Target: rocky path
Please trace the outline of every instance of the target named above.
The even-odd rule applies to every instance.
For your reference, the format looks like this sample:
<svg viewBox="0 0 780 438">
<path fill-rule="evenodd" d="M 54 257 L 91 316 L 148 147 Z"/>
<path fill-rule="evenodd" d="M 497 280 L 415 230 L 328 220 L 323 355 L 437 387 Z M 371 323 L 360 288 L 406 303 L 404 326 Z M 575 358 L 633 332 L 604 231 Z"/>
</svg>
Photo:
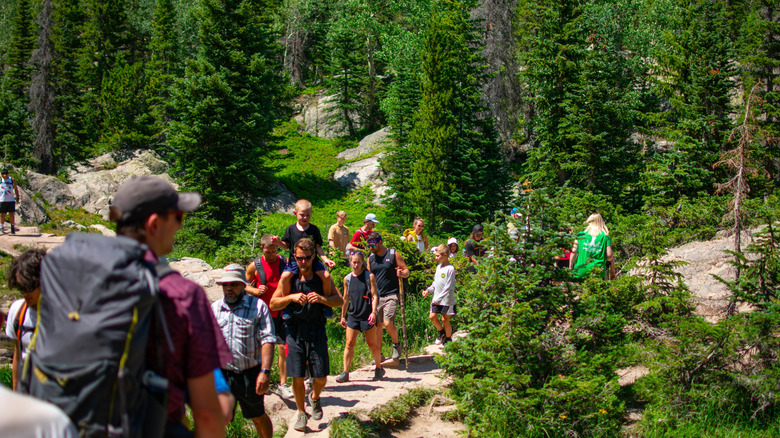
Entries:
<svg viewBox="0 0 780 438">
<path fill-rule="evenodd" d="M 306 432 L 300 432 L 293 429 L 297 416 L 294 400 L 283 399 L 275 394 L 266 397 L 266 408 L 276 428 L 281 424 L 288 424 L 287 438 L 305 437 L 329 437 L 328 425 L 330 421 L 349 412 L 357 413 L 360 418 L 367 418 L 366 414 L 373 409 L 386 403 L 391 399 L 417 387 L 442 388 L 447 384 L 446 380 L 441 378 L 442 370 L 435 361 L 435 354 L 441 354 L 441 346 L 431 345 L 426 350 L 426 354 L 409 358 L 410 365 L 408 370 L 398 368 L 398 362 L 385 361 L 386 376 L 380 381 L 372 381 L 373 366 L 366 366 L 350 372 L 350 381 L 346 383 L 337 383 L 334 376 L 329 376 L 326 386 L 321 395 L 324 416 L 320 421 L 309 418 Z M 441 420 L 436 409 L 425 406 L 410 415 L 408 427 L 391 433 L 392 437 L 458 437 L 457 431 L 464 429 L 464 425 Z M 331 370 L 340 369 L 340 364 L 331 364 Z M 306 411 L 311 415 L 311 409 L 307 402 Z"/>
</svg>

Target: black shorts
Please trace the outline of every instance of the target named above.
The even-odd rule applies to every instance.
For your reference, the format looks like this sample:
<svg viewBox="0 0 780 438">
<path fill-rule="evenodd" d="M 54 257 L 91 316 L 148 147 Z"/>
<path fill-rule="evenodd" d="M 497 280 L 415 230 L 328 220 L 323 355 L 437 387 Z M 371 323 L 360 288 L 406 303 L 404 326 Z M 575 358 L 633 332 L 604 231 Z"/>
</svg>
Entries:
<svg viewBox="0 0 780 438">
<path fill-rule="evenodd" d="M 7 213 L 14 213 L 15 211 L 15 203 L 14 201 L 11 201 L 7 202 L 0 202 L 0 214 Z"/>
<path fill-rule="evenodd" d="M 456 305 L 448 306 L 438 305 L 432 303 L 430 307 L 430 313 L 435 314 L 452 315 L 456 315 Z"/>
<path fill-rule="evenodd" d="M 280 312 L 279 316 L 273 318 L 275 328 L 276 342 L 274 342 L 278 345 L 284 345 L 286 342 L 286 329 L 285 324 Z"/>
<path fill-rule="evenodd" d="M 351 317 L 347 317 L 347 327 L 355 330 L 359 330 L 360 332 L 364 332 L 369 330 L 375 326 L 370 324 L 369 324 L 367 320 L 362 320 L 354 319 Z"/>
<path fill-rule="evenodd" d="M 223 369 L 223 373 L 233 395 L 240 405 L 244 417 L 248 419 L 260 417 L 265 414 L 264 403 L 264 395 L 260 395 L 256 393 L 256 382 L 261 368 L 258 364 L 258 366 L 245 370 L 241 373 L 237 373 Z"/>
<path fill-rule="evenodd" d="M 330 373 L 327 339 L 327 334 L 324 324 L 318 323 L 309 324 L 297 322 L 287 324 L 287 342 L 288 348 L 287 359 L 287 371 L 289 377 L 305 377 L 306 369 L 310 371 L 312 377 L 316 378 L 327 377 Z"/>
</svg>

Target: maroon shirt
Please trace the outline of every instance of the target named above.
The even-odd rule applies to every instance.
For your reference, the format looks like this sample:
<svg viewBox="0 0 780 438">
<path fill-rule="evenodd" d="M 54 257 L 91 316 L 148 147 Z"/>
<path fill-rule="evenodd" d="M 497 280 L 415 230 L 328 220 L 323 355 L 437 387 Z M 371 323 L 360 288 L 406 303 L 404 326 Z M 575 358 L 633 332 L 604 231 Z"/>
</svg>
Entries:
<svg viewBox="0 0 780 438">
<path fill-rule="evenodd" d="M 206 293 L 199 285 L 182 277 L 178 272 L 174 272 L 160 279 L 160 299 L 175 351 L 171 352 L 164 336 L 155 342 L 156 330 L 153 326 L 147 353 L 147 360 L 150 367 L 169 380 L 168 423 L 180 422 L 184 416 L 187 385 L 187 379 L 201 377 L 233 361 L 232 355 L 222 335 L 213 313 Z M 157 351 L 158 343 L 163 352 L 164 370 L 158 370 Z M 147 251 L 146 260 L 154 263 L 158 262 L 152 251 Z"/>
</svg>

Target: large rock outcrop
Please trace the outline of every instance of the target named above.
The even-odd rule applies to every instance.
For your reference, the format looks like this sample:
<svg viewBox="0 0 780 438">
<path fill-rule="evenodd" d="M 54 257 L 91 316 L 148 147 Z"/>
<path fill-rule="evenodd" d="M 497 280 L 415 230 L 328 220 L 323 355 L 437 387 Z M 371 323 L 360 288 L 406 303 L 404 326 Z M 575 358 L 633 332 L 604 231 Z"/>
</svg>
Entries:
<svg viewBox="0 0 780 438">
<path fill-rule="evenodd" d="M 341 185 L 354 190 L 368 185 L 375 194 L 375 203 L 379 205 L 388 188 L 386 184 L 387 179 L 381 168 L 381 160 L 385 155 L 384 151 L 390 141 L 389 134 L 389 128 L 385 128 L 367 136 L 362 140 L 357 147 L 340 152 L 338 158 L 346 160 L 351 160 L 361 157 L 365 158 L 351 162 L 339 167 L 334 173 L 334 177 Z"/>
<path fill-rule="evenodd" d="M 299 105 L 299 111 L 295 118 L 296 122 L 301 126 L 302 131 L 314 136 L 327 139 L 343 136 L 348 134 L 347 126 L 342 117 L 339 116 L 333 96 L 316 95 L 318 96 L 310 96 Z M 351 115 L 355 131 L 361 128 L 357 114 Z"/>
</svg>

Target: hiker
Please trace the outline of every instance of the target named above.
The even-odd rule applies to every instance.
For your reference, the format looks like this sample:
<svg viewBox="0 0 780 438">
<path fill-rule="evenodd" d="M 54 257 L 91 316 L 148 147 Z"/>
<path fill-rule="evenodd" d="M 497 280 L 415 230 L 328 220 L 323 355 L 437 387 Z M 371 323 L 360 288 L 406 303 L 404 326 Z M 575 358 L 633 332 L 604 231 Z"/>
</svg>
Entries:
<svg viewBox="0 0 780 438">
<path fill-rule="evenodd" d="M 450 318 L 456 314 L 455 297 L 455 268 L 450 264 L 447 246 L 442 244 L 435 249 L 435 259 L 439 263 L 435 271 L 433 283 L 427 289 L 422 292 L 423 298 L 429 294 L 433 294 L 429 317 L 439 334 L 435 342 L 437 344 L 446 344 L 452 341 L 452 328 L 450 322 Z M 442 321 L 438 321 L 438 315 L 441 315 Z"/>
<path fill-rule="evenodd" d="M 364 225 L 356 231 L 347 246 L 347 251 L 351 252 L 358 251 L 365 251 L 366 249 L 363 243 L 367 240 L 368 236 L 374 229 L 375 225 L 379 223 L 375 214 L 369 212 L 364 219 Z"/>
<path fill-rule="evenodd" d="M 475 266 L 479 264 L 478 257 L 484 257 L 485 251 L 482 245 L 482 241 L 484 236 L 484 229 L 481 224 L 477 224 L 472 228 L 472 232 L 465 244 L 464 252 L 464 256 Z M 474 267 L 470 267 L 469 270 L 475 270 Z"/>
<path fill-rule="evenodd" d="M 372 254 L 368 258 L 368 270 L 375 275 L 379 300 L 377 310 L 377 341 L 381 354 L 382 338 L 382 328 L 385 327 L 391 338 L 393 344 L 392 355 L 392 360 L 398 360 L 400 356 L 400 346 L 397 329 L 394 323 L 399 303 L 399 279 L 409 278 L 409 271 L 401 254 L 395 250 L 384 247 L 380 233 L 374 231 L 368 236 L 367 245 Z"/>
<path fill-rule="evenodd" d="M 158 345 L 150 340 L 147 350 L 147 365 L 168 381 L 168 396 L 166 436 L 173 437 L 193 436 L 182 423 L 185 412 L 185 398 L 191 409 L 196 437 L 223 437 L 225 421 L 217 397 L 214 370 L 232 361 L 232 356 L 218 326 L 205 291 L 196 283 L 181 276 L 178 272 L 173 271 L 159 279 L 160 298 L 167 328 L 174 346 L 173 352 L 163 341 L 161 361 L 157 357 Z M 140 176 L 129 179 L 118 188 L 110 208 L 110 219 L 115 222 L 117 235 L 129 237 L 147 245 L 146 260 L 157 265 L 158 259 L 172 252 L 175 234 L 181 228 L 185 212 L 191 212 L 199 207 L 202 198 L 196 193 L 179 193 L 163 179 L 153 176 Z M 159 363 L 165 364 L 160 370 Z"/>
<path fill-rule="evenodd" d="M 351 255 L 349 260 L 352 271 L 344 277 L 344 301 L 341 312 L 341 327 L 346 329 L 346 340 L 343 358 L 343 371 L 335 380 L 340 383 L 349 382 L 349 372 L 353 357 L 355 344 L 359 333 L 364 333 L 366 341 L 375 361 L 375 368 L 373 380 L 379 380 L 384 376 L 385 372 L 381 364 L 381 350 L 375 333 L 378 299 L 375 275 L 365 269 L 365 256 L 363 252 L 358 251 Z"/>
<path fill-rule="evenodd" d="M 611 239 L 609 235 L 609 231 L 603 218 L 599 213 L 592 213 L 586 221 L 586 228 L 577 234 L 571 253 L 569 261 L 569 266 L 573 271 L 573 277 L 580 279 L 586 278 L 594 268 L 599 268 L 603 270 L 601 277 L 606 278 L 608 271 L 611 280 L 615 280 L 615 271 L 613 253 L 611 246 Z"/>
<path fill-rule="evenodd" d="M 7 276 L 9 289 L 16 289 L 21 292 L 23 298 L 13 302 L 10 307 L 6 324 L 5 332 L 8 337 L 13 340 L 15 345 L 12 362 L 12 390 L 17 391 L 19 378 L 21 374 L 21 365 L 27 355 L 27 350 L 36 326 L 37 318 L 37 307 L 40 296 L 40 272 L 42 260 L 46 253 L 43 249 L 29 249 L 14 259 L 11 265 Z"/>
<path fill-rule="evenodd" d="M 0 437 L 9 438 L 79 438 L 78 431 L 67 415 L 57 406 L 37 399 L 33 397 L 13 392 L 0 383 L 0 433 Z"/>
<path fill-rule="evenodd" d="M 271 438 L 273 432 L 272 423 L 264 408 L 264 395 L 268 390 L 276 336 L 270 310 L 263 300 L 244 291 L 247 284 L 245 271 L 241 265 L 231 264 L 225 267 L 221 277 L 217 282 L 223 288 L 223 298 L 216 300 L 211 307 L 233 355 L 233 361 L 222 367 L 222 371 L 233 395 L 240 406 L 244 417 L 252 421 L 260 438 Z M 228 420 L 232 420 L 235 403 Z"/>
<path fill-rule="evenodd" d="M 449 258 L 452 258 L 458 256 L 459 247 L 457 239 L 454 237 L 450 237 L 447 242 L 447 245 L 449 253 Z"/>
<path fill-rule="evenodd" d="M 312 419 L 321 420 L 323 415 L 320 396 L 330 372 L 325 314 L 323 308 L 342 306 L 342 298 L 334 292 L 330 281 L 325 282 L 313 272 L 313 266 L 315 255 L 315 245 L 311 239 L 299 239 L 293 250 L 293 256 L 298 268 L 298 273 L 294 276 L 283 277 L 271 301 L 271 310 L 288 309 L 289 317 L 286 321 L 288 353 L 287 358 L 287 372 L 293 379 L 293 390 L 297 411 L 297 418 L 293 428 L 298 431 L 306 431 L 307 415 L 305 411 L 305 396 L 304 379 L 308 370 L 313 380 L 312 391 L 309 399 L 312 409 Z"/>
<path fill-rule="evenodd" d="M 278 236 L 273 236 L 273 243 L 284 249 L 288 249 L 290 253 L 290 257 L 282 275 L 281 280 L 288 280 L 298 273 L 298 265 L 293 260 L 294 247 L 299 240 L 305 238 L 312 240 L 315 246 L 315 257 L 313 264 L 313 270 L 318 277 L 320 277 L 323 283 L 331 284 L 333 280 L 330 274 L 326 269 L 325 264 L 332 269 L 336 264 L 326 256 L 322 248 L 323 240 L 320 231 L 318 227 L 310 223 L 312 212 L 312 206 L 311 202 L 305 199 L 300 199 L 296 202 L 294 211 L 296 218 L 296 223 L 292 224 L 286 228 L 284 235 L 280 240 Z M 326 318 L 330 318 L 333 311 L 329 308 L 324 308 Z M 318 254 L 320 258 L 315 258 Z"/>
<path fill-rule="evenodd" d="M 15 226 L 14 215 L 16 207 L 16 202 L 20 201 L 20 196 L 16 182 L 13 178 L 9 176 L 9 172 L 7 168 L 3 168 L 0 172 L 0 232 L 5 233 L 4 223 L 5 225 L 6 214 L 8 214 L 10 225 L 10 230 L 11 234 L 15 234 Z"/>
<path fill-rule="evenodd" d="M 329 228 L 328 235 L 328 244 L 333 248 L 339 250 L 342 256 L 346 255 L 346 248 L 350 238 L 349 231 L 345 224 L 348 215 L 342 210 L 337 212 L 336 216 L 337 218 L 337 222 Z"/>
<path fill-rule="evenodd" d="M 246 293 L 261 298 L 265 304 L 270 306 L 270 301 L 277 288 L 283 271 L 287 264 L 287 260 L 278 253 L 278 245 L 274 244 L 272 235 L 268 234 L 262 236 L 260 240 L 262 255 L 247 266 L 246 271 L 246 280 L 251 283 L 245 287 Z M 285 346 L 286 332 L 281 313 L 277 311 L 271 311 L 275 329 L 277 351 L 278 355 L 277 363 L 279 370 L 280 382 L 276 390 L 279 396 L 289 399 L 293 397 L 292 391 L 287 384 L 287 373 L 285 353 Z"/>
<path fill-rule="evenodd" d="M 406 241 L 414 243 L 420 252 L 424 252 L 429 249 L 428 238 L 424 231 L 424 222 L 422 218 L 416 217 L 413 223 L 413 228 L 405 230 L 404 234 Z"/>
</svg>

